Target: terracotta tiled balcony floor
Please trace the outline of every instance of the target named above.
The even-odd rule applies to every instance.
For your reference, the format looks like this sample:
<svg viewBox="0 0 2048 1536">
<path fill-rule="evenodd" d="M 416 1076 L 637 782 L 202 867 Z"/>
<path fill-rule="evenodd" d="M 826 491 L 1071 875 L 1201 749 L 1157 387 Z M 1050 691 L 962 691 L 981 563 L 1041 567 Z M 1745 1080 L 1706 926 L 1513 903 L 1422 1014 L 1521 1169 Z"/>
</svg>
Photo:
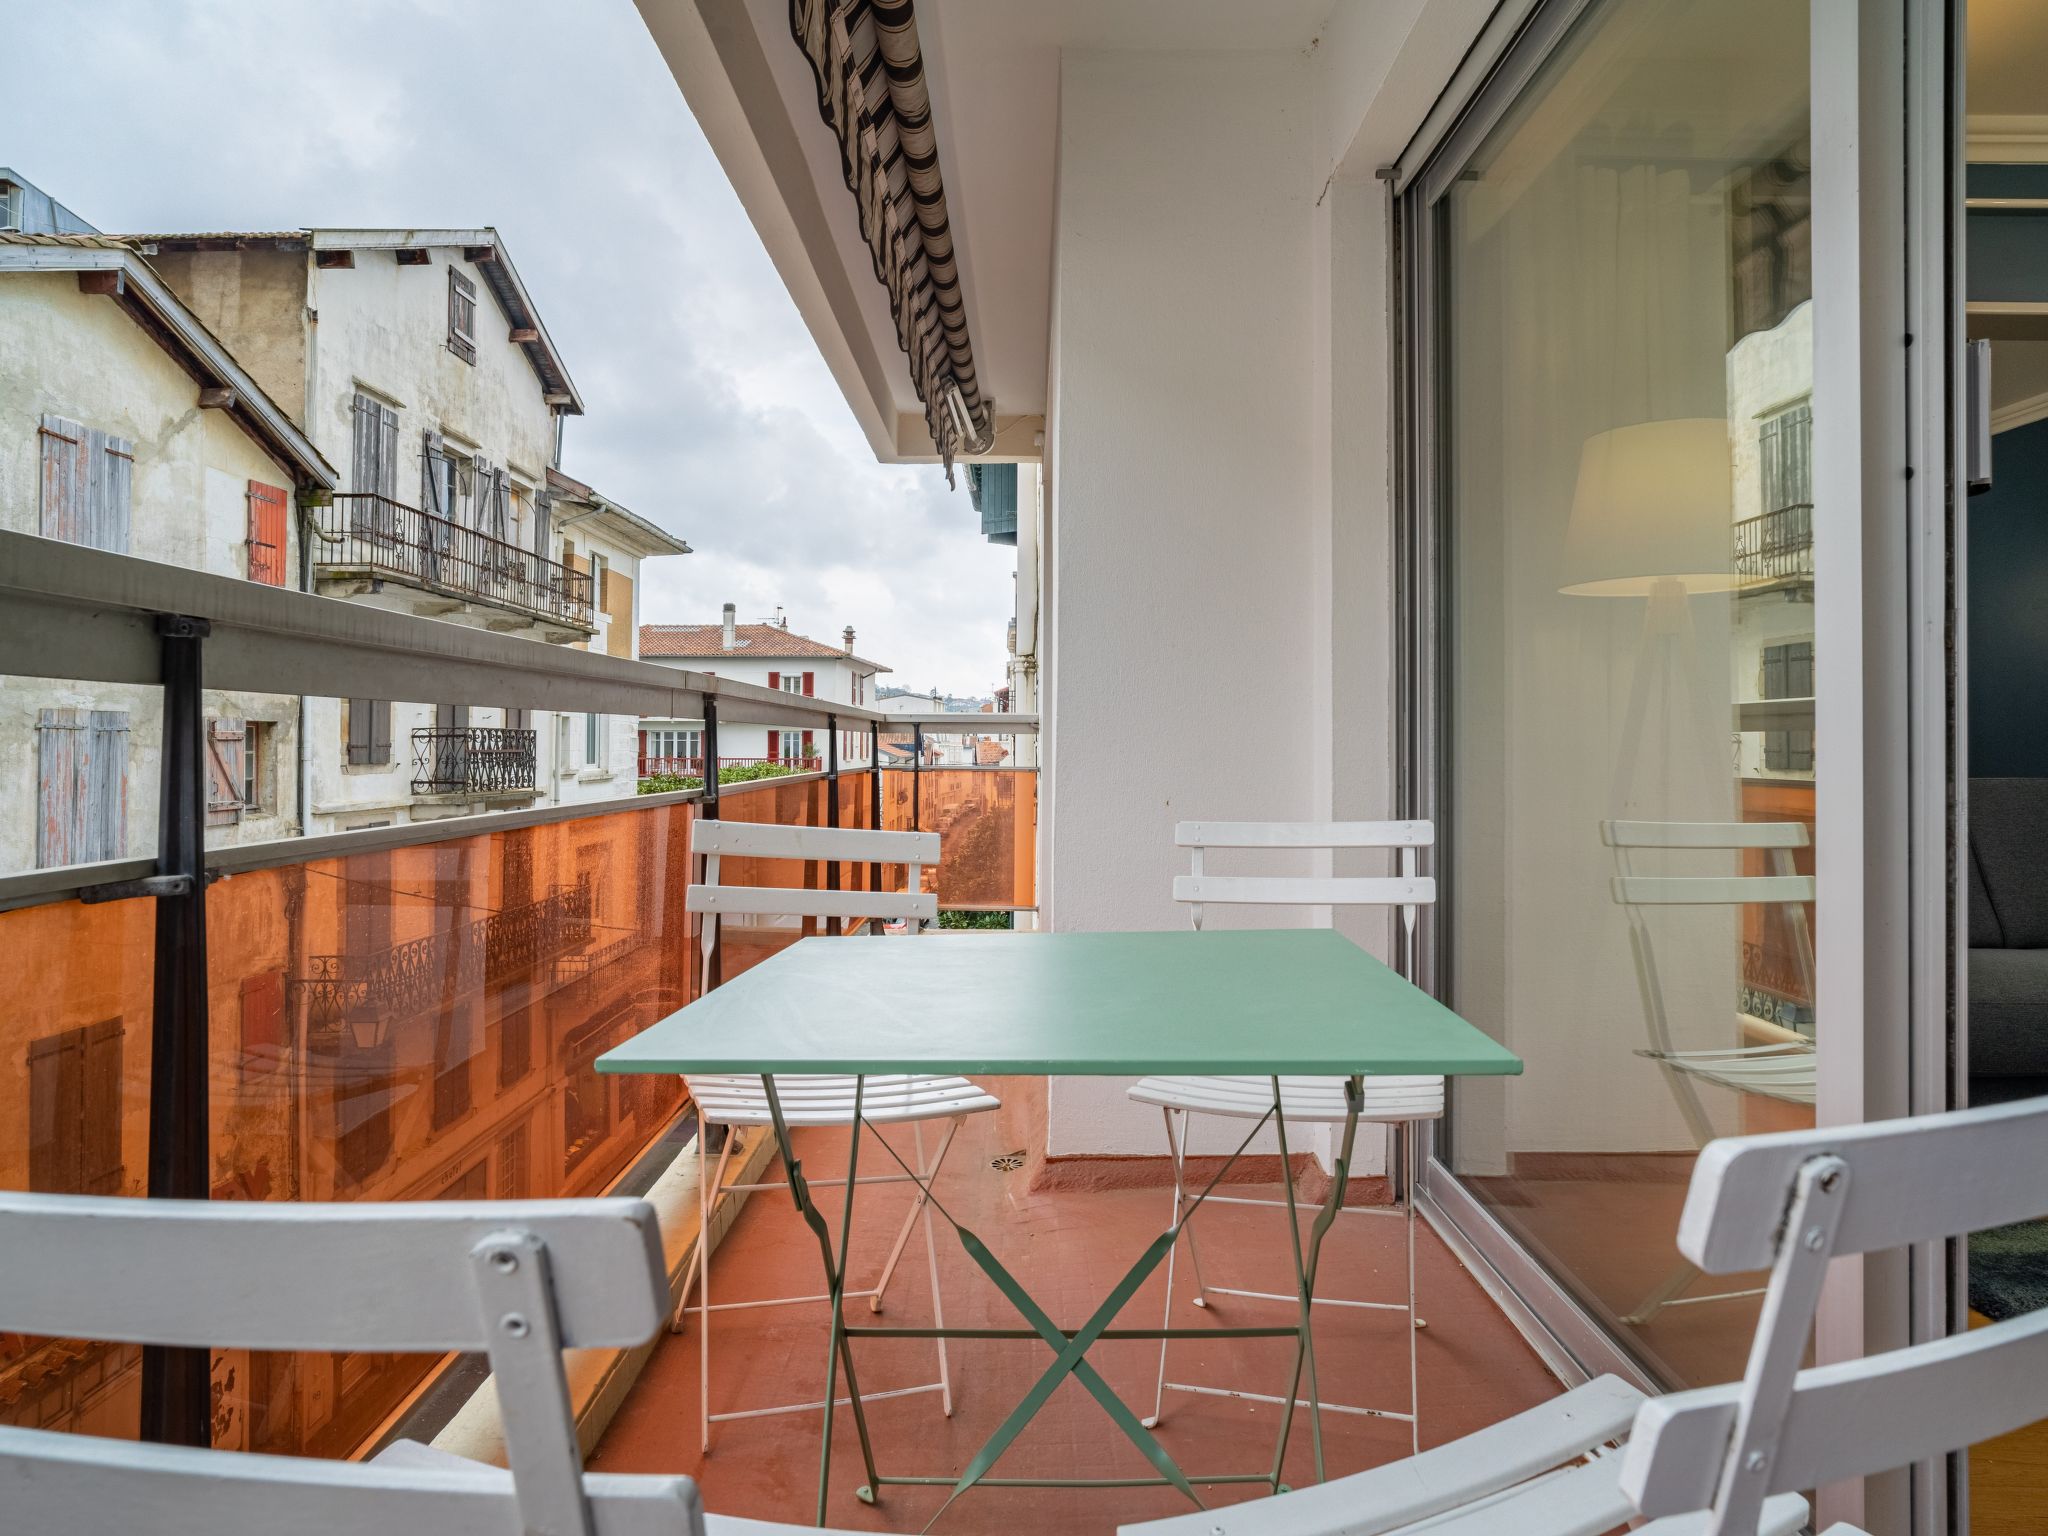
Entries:
<svg viewBox="0 0 2048 1536">
<path fill-rule="evenodd" d="M 1041 1142 L 1039 1082 L 990 1083 L 1007 1100 L 1002 1114 L 971 1117 L 954 1144 L 938 1197 L 981 1236 L 1062 1326 L 1078 1326 L 1168 1219 L 1170 1196 L 1157 1187 L 1035 1193 L 1033 1167 L 999 1172 L 991 1159 Z M 591 1461 L 595 1470 L 694 1474 L 713 1512 L 808 1523 L 814 1511 L 820 1421 L 815 1413 L 716 1424 L 710 1456 L 699 1454 L 698 1343 L 694 1328 L 664 1339 Z M 1423 1225 L 1417 1275 L 1426 1325 L 1419 1347 L 1423 1445 L 1454 1439 L 1561 1390 L 1474 1280 Z M 1039 1342 L 956 1341 L 951 1345 L 955 1406 L 948 1420 L 934 1392 L 870 1404 L 869 1419 L 882 1472 L 956 1475 L 1052 1359 Z M 713 1323 L 713 1410 L 818 1399 L 824 1362 L 823 1306 L 720 1313 Z M 973 1489 L 938 1521 L 939 1533 L 1110 1532 L 1118 1523 L 1184 1511 L 1187 1501 L 1171 1489 L 1040 1490 Z M 779 1191 L 750 1201 L 713 1259 L 714 1301 L 821 1289 L 816 1243 Z M 1069 1379 L 998 1464 L 995 1475 L 1146 1476 L 1152 1470 L 1081 1387 Z M 1316 1320 L 1326 1399 L 1401 1409 L 1408 1393 L 1402 1319 L 1396 1315 L 1319 1307 Z M 1188 1472 L 1263 1472 L 1270 1463 L 1279 1410 L 1269 1404 L 1169 1393 L 1159 1438 Z M 1287 1270 L 1279 1212 L 1210 1206 L 1195 1226 L 1210 1281 L 1284 1290 Z M 1319 1291 L 1396 1300 L 1402 1276 L 1401 1223 L 1345 1216 L 1327 1242 Z M 944 1501 L 944 1489 L 888 1488 L 875 1508 L 853 1496 L 863 1477 L 849 1409 L 838 1410 L 829 1519 L 859 1530 L 919 1531 Z M 1180 1380 L 1283 1390 L 1292 1347 L 1285 1339 L 1174 1344 L 1171 1373 Z M 1017 1327 L 1016 1317 L 941 1222 L 935 1227 L 949 1323 Z M 1400 1422 L 1325 1415 L 1326 1457 L 1332 1476 L 1380 1464 L 1408 1453 L 1408 1427 Z M 904 1185 L 865 1189 L 855 1208 L 853 1284 L 871 1284 L 908 1199 Z M 934 1347 L 927 1341 L 873 1340 L 855 1346 L 868 1392 L 935 1379 Z M 1150 1411 L 1158 1345 L 1125 1341 L 1098 1345 L 1089 1358 L 1140 1416 Z M 1176 1325 L 1286 1323 L 1285 1305 L 1221 1298 L 1208 1312 L 1191 1306 L 1185 1255 L 1176 1276 Z M 882 1316 L 908 1324 L 931 1320 L 923 1243 L 913 1237 Z M 844 1133 L 805 1132 L 798 1143 L 812 1178 L 844 1171 Z M 1158 1326 L 1164 1281 L 1155 1276 L 1123 1312 L 1124 1326 Z M 1306 1412 L 1297 1417 L 1286 1474 L 1297 1485 L 1313 1478 Z M 1199 1489 L 1212 1505 L 1249 1496 L 1248 1488 Z"/>
</svg>

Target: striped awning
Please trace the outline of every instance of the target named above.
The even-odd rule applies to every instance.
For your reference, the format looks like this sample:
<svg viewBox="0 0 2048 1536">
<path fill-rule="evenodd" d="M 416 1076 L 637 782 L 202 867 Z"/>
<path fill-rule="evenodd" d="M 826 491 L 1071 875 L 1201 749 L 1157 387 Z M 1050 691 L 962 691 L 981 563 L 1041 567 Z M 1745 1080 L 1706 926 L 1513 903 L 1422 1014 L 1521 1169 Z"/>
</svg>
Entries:
<svg viewBox="0 0 2048 1536">
<path fill-rule="evenodd" d="M 912 0 L 789 0 L 792 35 L 812 65 L 822 117 L 838 138 L 847 188 L 854 194 L 862 233 L 872 255 L 875 274 L 888 291 L 892 316 L 930 432 L 951 481 L 955 455 L 986 451 L 993 439 L 993 414 L 978 385 L 941 176 Z M 969 429 L 964 431 L 948 399 L 956 394 Z"/>
</svg>

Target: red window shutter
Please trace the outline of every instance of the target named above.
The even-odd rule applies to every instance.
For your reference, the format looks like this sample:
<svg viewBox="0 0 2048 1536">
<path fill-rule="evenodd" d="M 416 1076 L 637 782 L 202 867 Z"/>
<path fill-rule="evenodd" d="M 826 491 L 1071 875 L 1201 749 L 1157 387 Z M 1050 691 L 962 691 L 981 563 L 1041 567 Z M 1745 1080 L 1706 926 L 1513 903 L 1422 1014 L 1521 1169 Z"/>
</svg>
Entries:
<svg viewBox="0 0 2048 1536">
<path fill-rule="evenodd" d="M 771 729 L 767 733 L 767 755 L 770 760 L 779 760 L 780 731 Z"/>
<path fill-rule="evenodd" d="M 250 480 L 247 489 L 249 519 L 248 534 L 248 575 L 250 580 L 277 586 L 285 585 L 287 493 L 285 489 Z"/>
<path fill-rule="evenodd" d="M 805 696 L 814 696 L 815 673 L 811 671 L 805 671 L 802 675 L 802 691 Z"/>
<path fill-rule="evenodd" d="M 780 673 L 776 671 L 769 671 L 767 686 L 772 690 L 780 688 Z"/>
</svg>

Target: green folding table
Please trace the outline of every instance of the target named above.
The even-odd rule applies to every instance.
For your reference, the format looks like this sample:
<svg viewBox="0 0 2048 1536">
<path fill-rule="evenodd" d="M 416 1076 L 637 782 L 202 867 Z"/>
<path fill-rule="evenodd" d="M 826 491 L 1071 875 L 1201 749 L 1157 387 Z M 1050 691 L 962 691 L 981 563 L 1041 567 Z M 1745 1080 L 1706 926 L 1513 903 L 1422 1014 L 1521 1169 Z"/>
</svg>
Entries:
<svg viewBox="0 0 2048 1536">
<path fill-rule="evenodd" d="M 1322 1239 L 1343 1203 L 1365 1075 L 1507 1075 L 1521 1072 L 1519 1058 L 1332 930 L 1063 934 L 946 934 L 915 939 L 811 938 L 799 942 L 598 1058 L 601 1072 L 761 1075 L 794 1203 L 819 1243 L 831 1310 L 818 1505 L 823 1524 L 839 1371 L 844 1369 L 867 1480 L 858 1495 L 870 1503 L 884 1484 L 950 1486 L 949 1503 L 972 1486 L 1094 1486 L 1097 1480 L 994 1478 L 988 1472 L 1067 1376 L 1077 1378 L 1157 1471 L 1157 1476 L 1100 1481 L 1102 1486 L 1171 1485 L 1200 1505 L 1194 1484 L 1258 1482 L 1277 1490 L 1304 1374 L 1318 1479 L 1324 1475 L 1310 1308 Z M 970 1256 L 1029 1325 L 1012 1330 L 848 1325 L 842 1301 L 862 1123 L 856 1106 L 838 1248 L 808 1190 L 775 1087 L 777 1076 L 807 1073 L 1027 1076 L 1256 1075 L 1274 1078 L 1275 1100 L 1177 1222 L 1159 1235 L 1079 1329 L 1057 1325 L 979 1238 L 932 1200 Z M 1253 1328 L 1111 1328 L 1110 1323 L 1160 1263 L 1207 1194 L 1270 1121 L 1288 1164 L 1278 1078 L 1298 1074 L 1345 1078 L 1348 1109 L 1329 1190 L 1304 1241 L 1293 1224 L 1297 1314 L 1290 1325 Z M 1100 1339 L 1293 1337 L 1294 1369 L 1270 1473 L 1187 1475 L 1086 1360 Z M 877 1469 L 850 1345 L 856 1337 L 1041 1339 L 1055 1358 L 958 1477 L 883 1474 Z"/>
</svg>

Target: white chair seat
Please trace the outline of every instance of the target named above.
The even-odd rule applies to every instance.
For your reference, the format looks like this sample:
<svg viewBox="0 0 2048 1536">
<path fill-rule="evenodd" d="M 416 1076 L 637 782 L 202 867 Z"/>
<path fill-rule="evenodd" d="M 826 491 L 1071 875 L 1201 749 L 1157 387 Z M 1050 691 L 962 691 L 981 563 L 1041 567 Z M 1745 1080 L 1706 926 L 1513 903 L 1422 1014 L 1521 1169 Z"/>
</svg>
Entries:
<svg viewBox="0 0 2048 1536">
<path fill-rule="evenodd" d="M 1184 1110 L 1235 1118 L 1257 1119 L 1266 1114 L 1273 1104 L 1272 1078 L 1255 1076 L 1204 1077 L 1160 1076 L 1143 1078 L 1128 1091 L 1131 1099 L 1173 1110 Z M 1444 1078 L 1437 1076 L 1368 1076 L 1363 1079 L 1362 1120 L 1374 1123 L 1397 1123 L 1440 1118 L 1444 1112 Z M 1346 1112 L 1343 1079 L 1313 1076 L 1283 1076 L 1280 1081 L 1284 1117 L 1291 1123 L 1344 1123 Z"/>
<path fill-rule="evenodd" d="M 964 1077 L 915 1074 L 869 1075 L 859 1095 L 862 1118 L 874 1125 L 910 1123 L 999 1109 L 1000 1101 Z M 857 1079 L 853 1074 L 801 1074 L 777 1077 L 775 1085 L 786 1123 L 792 1127 L 842 1127 L 850 1124 L 854 1113 Z M 703 1118 L 710 1123 L 739 1127 L 755 1127 L 773 1124 L 767 1095 L 759 1075 L 689 1075 L 685 1080 Z"/>
</svg>

